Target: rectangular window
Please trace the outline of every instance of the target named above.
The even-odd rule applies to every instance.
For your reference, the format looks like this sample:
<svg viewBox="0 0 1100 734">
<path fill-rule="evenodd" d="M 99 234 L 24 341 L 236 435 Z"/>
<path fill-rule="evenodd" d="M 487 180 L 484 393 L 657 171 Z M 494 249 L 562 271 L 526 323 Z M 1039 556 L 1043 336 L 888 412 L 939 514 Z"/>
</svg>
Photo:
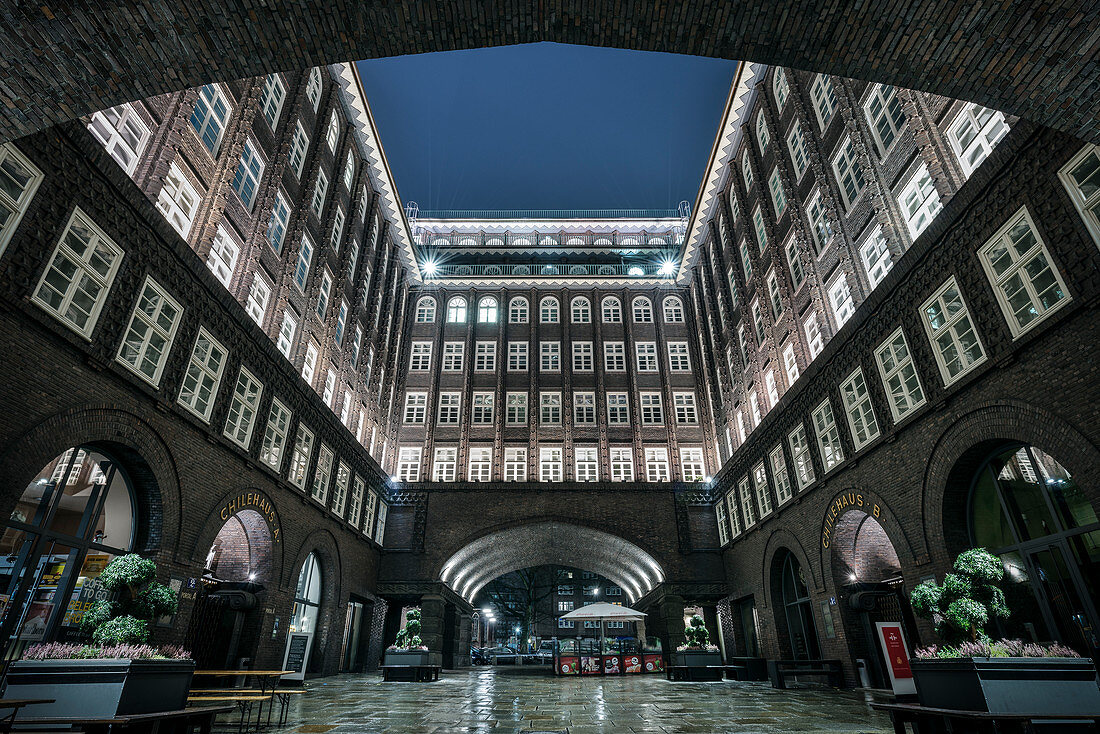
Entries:
<svg viewBox="0 0 1100 734">
<path fill-rule="evenodd" d="M 738 334 L 738 339 L 743 368 L 748 368 L 750 361 L 750 351 L 748 342 L 743 324 L 739 323 L 737 328 Z"/>
<path fill-rule="evenodd" d="M 758 426 L 762 417 L 760 408 L 758 394 L 753 386 L 749 395 L 749 401 L 750 409 L 753 421 L 752 427 Z"/>
<path fill-rule="evenodd" d="M 426 421 L 427 397 L 427 393 L 421 392 L 411 392 L 406 394 L 404 413 L 404 423 L 409 424 L 424 424 Z"/>
<path fill-rule="evenodd" d="M 240 254 L 241 246 L 229 233 L 225 228 L 219 225 L 212 243 L 206 262 L 208 268 L 221 283 L 228 288 L 232 280 L 237 262 Z"/>
<path fill-rule="evenodd" d="M 824 344 L 823 337 L 817 322 L 817 315 L 815 311 L 804 323 L 804 329 L 812 361 L 823 350 Z"/>
<path fill-rule="evenodd" d="M 332 284 L 332 277 L 326 268 L 323 272 L 315 311 L 318 317 L 323 320 L 325 318 L 330 297 Z"/>
<path fill-rule="evenodd" d="M 1022 208 L 978 251 L 981 261 L 1014 337 L 1018 337 L 1070 300 L 1060 273 L 1053 263 L 1049 253 L 1026 208 Z"/>
<path fill-rule="evenodd" d="M 745 521 L 746 530 L 756 523 L 756 509 L 749 477 L 747 475 L 741 479 L 738 485 L 738 492 L 740 499 L 741 508 Z"/>
<path fill-rule="evenodd" d="M 795 474 L 799 489 L 804 489 L 815 481 L 815 477 L 804 427 L 801 423 L 788 435 L 789 444 L 795 468 Z"/>
<path fill-rule="evenodd" d="M 277 399 L 273 399 L 271 405 L 259 456 L 261 460 L 277 472 L 280 468 L 292 413 Z"/>
<path fill-rule="evenodd" d="M 890 251 L 880 225 L 876 225 L 867 239 L 860 247 L 860 256 L 872 288 L 876 287 L 885 277 L 892 267 L 892 260 Z"/>
<path fill-rule="evenodd" d="M 247 139 L 244 144 L 240 160 L 232 182 L 232 188 L 239 196 L 246 209 L 251 210 L 265 169 L 265 164 L 256 147 L 251 139 Z"/>
<path fill-rule="evenodd" d="M 320 67 L 313 67 L 310 72 L 306 90 L 307 98 L 311 104 L 315 112 L 318 110 L 322 88 L 322 80 Z"/>
<path fill-rule="evenodd" d="M 636 368 L 638 372 L 655 372 L 658 370 L 656 342 L 638 342 L 635 344 L 636 358 Z"/>
<path fill-rule="evenodd" d="M 380 500 L 378 504 L 378 512 L 377 525 L 375 529 L 374 540 L 379 546 L 383 545 L 386 523 L 388 512 L 388 506 L 385 502 Z"/>
<path fill-rule="evenodd" d="M 779 402 L 779 396 L 777 382 L 775 378 L 774 370 L 768 369 L 765 374 L 765 386 L 768 399 L 768 406 L 773 407 Z"/>
<path fill-rule="evenodd" d="M 464 344 L 460 342 L 444 342 L 443 363 L 442 367 L 444 372 L 456 372 L 463 370 L 464 354 Z"/>
<path fill-rule="evenodd" d="M 845 137 L 839 146 L 832 160 L 832 164 L 846 207 L 850 209 L 854 204 L 865 187 L 866 183 L 855 149 L 850 137 Z"/>
<path fill-rule="evenodd" d="M 763 318 L 759 300 L 754 300 L 751 305 L 751 311 L 758 344 L 763 345 L 766 341 L 766 337 L 765 322 Z"/>
<path fill-rule="evenodd" d="M 1060 170 L 1059 175 L 1076 208 L 1084 219 L 1087 227 L 1096 243 L 1100 245 L 1100 147 L 1089 144 L 1080 151 Z"/>
<path fill-rule="evenodd" d="M 469 458 L 469 467 L 468 480 L 472 482 L 487 482 L 491 480 L 492 460 L 492 448 L 471 448 Z"/>
<path fill-rule="evenodd" d="M 479 425 L 491 425 L 494 421 L 495 395 L 491 392 L 474 392 L 472 399 L 472 423 Z"/>
<path fill-rule="evenodd" d="M 348 523 L 354 527 L 358 528 L 361 521 L 363 501 L 366 492 L 365 483 L 359 475 L 355 475 L 352 484 L 353 488 L 351 494 L 347 517 Z"/>
<path fill-rule="evenodd" d="M 972 323 L 966 306 L 954 277 L 952 277 L 921 306 L 922 319 L 934 352 L 945 386 L 951 384 L 986 360 L 983 347 Z"/>
<path fill-rule="evenodd" d="M 293 136 L 288 160 L 291 168 L 294 172 L 299 181 L 304 170 L 304 166 L 309 143 L 309 138 L 304 129 L 300 121 L 297 121 L 295 132 Z"/>
<path fill-rule="evenodd" d="M 605 371 L 610 372 L 621 372 L 625 371 L 625 345 L 621 342 L 604 342 L 604 353 Z"/>
<path fill-rule="evenodd" d="M 985 159 L 1010 129 L 1001 112 L 992 110 L 973 103 L 966 103 L 963 109 L 948 128 L 948 136 L 954 153 L 961 163 L 965 176 L 969 177 Z"/>
<path fill-rule="evenodd" d="M 591 372 L 593 369 L 593 346 L 592 342 L 573 342 L 572 346 L 573 358 L 573 370 L 579 372 Z"/>
<path fill-rule="evenodd" d="M 610 459 L 611 481 L 630 482 L 634 481 L 633 449 L 629 447 L 612 447 L 610 450 Z"/>
<path fill-rule="evenodd" d="M 754 180 L 748 153 L 747 150 L 742 159 L 742 173 L 745 185 L 746 191 L 751 190 Z"/>
<path fill-rule="evenodd" d="M 923 405 L 925 398 L 903 331 L 900 327 L 875 351 L 877 364 L 890 401 L 891 411 L 896 422 L 915 409 Z"/>
<path fill-rule="evenodd" d="M 820 254 L 829 243 L 832 233 L 831 226 L 829 225 L 821 195 L 817 189 L 808 201 L 806 207 L 806 214 L 809 221 L 815 249 L 815 254 Z"/>
<path fill-rule="evenodd" d="M 43 178 L 43 174 L 13 146 L 8 144 L 0 144 L 0 255 L 4 251 Z"/>
<path fill-rule="evenodd" d="M 607 393 L 607 405 L 608 421 L 609 425 L 627 425 L 630 423 L 629 414 L 629 399 L 627 393 Z"/>
<path fill-rule="evenodd" d="M 573 398 L 573 421 L 575 425 L 587 425 L 596 423 L 596 415 L 595 392 L 575 392 Z"/>
<path fill-rule="evenodd" d="M 773 317 L 777 322 L 783 311 L 783 306 L 782 299 L 776 275 L 774 271 L 768 274 L 767 280 L 769 299 Z"/>
<path fill-rule="evenodd" d="M 527 449 L 523 447 L 505 447 L 504 470 L 504 481 L 515 482 L 523 482 L 527 481 Z"/>
<path fill-rule="evenodd" d="M 201 88 L 190 118 L 191 124 L 195 132 L 204 145 L 212 155 L 216 155 L 223 135 L 230 110 L 229 104 L 217 84 L 208 84 Z"/>
<path fill-rule="evenodd" d="M 796 119 L 792 125 L 791 129 L 787 137 L 787 144 L 795 174 L 796 180 L 800 179 L 807 169 L 809 162 L 809 157 L 806 149 L 804 137 L 801 128 L 800 121 Z"/>
<path fill-rule="evenodd" d="M 834 282 L 829 287 L 828 291 L 830 304 L 839 329 L 852 315 L 855 309 L 851 292 L 847 281 L 846 274 L 842 271 Z"/>
<path fill-rule="evenodd" d="M 338 253 L 341 245 L 343 232 L 345 221 L 345 215 L 342 207 L 337 206 L 333 219 L 333 227 L 330 236 L 330 246 L 334 252 Z"/>
<path fill-rule="evenodd" d="M 125 104 L 94 113 L 87 127 L 97 139 L 128 175 L 133 175 L 138 160 L 148 141 L 150 130 L 131 104 Z M 5 182 L 0 187 L 0 191 L 6 191 Z M 0 159 L 4 155 L 0 151 Z"/>
<path fill-rule="evenodd" d="M 759 206 L 754 209 L 752 216 L 755 234 L 761 251 L 765 250 L 768 244 L 767 233 L 760 207 Z M 747 281 L 749 276 L 746 277 Z"/>
<path fill-rule="evenodd" d="M 418 482 L 420 477 L 421 451 L 421 447 L 410 447 L 406 446 L 399 449 L 397 468 L 397 475 L 399 480 L 403 482 Z"/>
<path fill-rule="evenodd" d="M 320 445 L 319 452 L 311 489 L 310 497 L 325 506 L 329 487 L 331 481 L 334 455 L 331 449 L 322 442 Z"/>
<path fill-rule="evenodd" d="M 327 195 L 328 181 L 327 177 L 323 171 L 318 171 L 318 176 L 312 194 L 310 208 L 314 215 L 320 220 L 324 208 Z"/>
<path fill-rule="evenodd" d="M 377 494 L 372 491 L 368 491 L 366 495 L 366 502 L 364 512 L 362 530 L 363 534 L 368 538 L 372 538 L 377 514 L 377 508 L 379 503 Z"/>
<path fill-rule="evenodd" d="M 667 448 L 644 448 L 644 456 L 647 482 L 665 482 L 670 481 L 670 476 L 668 454 Z"/>
<path fill-rule="evenodd" d="M 290 359 L 298 324 L 298 320 L 292 312 L 288 308 L 284 313 L 282 322 L 277 339 L 277 349 L 288 359 Z"/>
<path fill-rule="evenodd" d="M 716 519 L 717 523 L 720 546 L 724 546 L 729 543 L 730 539 L 728 525 L 726 506 L 724 501 L 719 500 L 715 506 Z"/>
<path fill-rule="evenodd" d="M 769 457 L 771 465 L 773 478 L 775 483 L 777 499 L 780 505 L 792 498 L 792 491 L 782 447 L 781 445 L 777 445 L 771 452 Z"/>
<path fill-rule="evenodd" d="M 597 447 L 578 447 L 574 449 L 575 457 L 576 481 L 581 482 L 594 482 L 599 480 Z"/>
<path fill-rule="evenodd" d="M 333 498 L 331 506 L 331 512 L 339 517 L 343 517 L 345 511 L 347 495 L 350 482 L 350 469 L 343 461 L 339 461 L 337 465 L 336 480 L 333 486 Z"/>
<path fill-rule="evenodd" d="M 817 74 L 811 86 L 811 99 L 821 131 L 825 130 L 832 118 L 837 105 L 834 89 L 830 78 L 823 74 Z"/>
<path fill-rule="evenodd" d="M 905 116 L 893 85 L 875 84 L 872 88 L 868 99 L 864 104 L 864 110 L 869 124 L 873 133 L 881 155 L 885 156 L 899 135 L 901 129 L 905 122 Z"/>
<path fill-rule="evenodd" d="M 506 425 L 527 425 L 527 414 L 528 396 L 526 393 L 514 392 L 508 392 L 506 398 Z"/>
<path fill-rule="evenodd" d="M 338 143 L 340 128 L 339 116 L 336 109 L 333 109 L 330 115 L 328 125 L 326 129 L 326 142 L 331 152 L 335 152 Z"/>
<path fill-rule="evenodd" d="M 200 328 L 182 383 L 178 402 L 204 421 L 209 421 L 214 401 L 217 394 L 228 353 L 205 329 Z"/>
<path fill-rule="evenodd" d="M 316 364 L 319 354 L 318 346 L 312 340 L 308 345 L 303 360 L 302 377 L 312 386 L 315 373 Z"/>
<path fill-rule="evenodd" d="M 33 300 L 49 313 L 82 336 L 89 338 L 105 303 L 124 252 L 94 224 L 79 208 L 75 208 L 36 288 Z"/>
<path fill-rule="evenodd" d="M 563 450 L 559 447 L 545 447 L 540 449 L 540 481 L 549 482 L 560 482 L 563 478 Z"/>
<path fill-rule="evenodd" d="M 772 509 L 772 502 L 764 462 L 760 461 L 754 468 L 752 473 L 754 489 L 760 518 L 764 517 L 771 513 Z"/>
<path fill-rule="evenodd" d="M 560 425 L 562 421 L 562 414 L 561 392 L 540 392 L 540 424 L 545 425 Z"/>
<path fill-rule="evenodd" d="M 455 392 L 442 392 L 439 397 L 439 405 L 437 413 L 438 424 L 442 425 L 455 424 L 460 423 L 461 393 Z"/>
<path fill-rule="evenodd" d="M 258 325 L 262 326 L 270 296 L 271 290 L 271 286 L 265 281 L 258 271 L 253 278 L 246 304 L 246 311 Z"/>
<path fill-rule="evenodd" d="M 676 418 L 676 422 L 680 424 L 696 424 L 698 421 L 695 392 L 678 392 L 673 394 Z"/>
<path fill-rule="evenodd" d="M 906 219 L 911 238 L 916 239 L 933 220 L 942 208 L 941 201 L 930 176 L 926 164 L 922 163 L 920 168 L 914 175 L 898 195 L 898 202 Z"/>
<path fill-rule="evenodd" d="M 879 429 L 865 380 L 861 368 L 857 368 L 840 386 L 840 391 L 852 434 L 854 446 L 857 451 L 879 436 Z"/>
<path fill-rule="evenodd" d="M 552 342 L 544 341 L 540 343 L 540 372 L 559 372 L 561 367 L 560 358 L 561 342 Z"/>
<path fill-rule="evenodd" d="M 793 288 L 796 292 L 805 280 L 805 274 L 796 240 L 792 237 L 787 243 L 785 248 L 789 270 L 791 275 Z"/>
<path fill-rule="evenodd" d="M 643 425 L 662 425 L 664 422 L 662 398 L 661 394 L 657 392 L 644 392 L 640 394 L 641 416 Z"/>
<path fill-rule="evenodd" d="M 457 468 L 457 448 L 453 447 L 435 448 L 432 472 L 432 481 L 441 482 L 450 482 L 455 481 Z"/>
<path fill-rule="evenodd" d="M 314 247 L 312 242 L 308 235 L 303 234 L 300 249 L 294 274 L 294 283 L 301 292 L 305 292 L 306 283 L 310 268 Z"/>
<path fill-rule="evenodd" d="M 705 467 L 704 463 L 703 448 L 680 448 L 680 455 L 683 480 L 688 482 L 701 481 L 705 479 Z"/>
<path fill-rule="evenodd" d="M 431 363 L 432 342 L 414 342 L 411 344 L 410 363 L 410 371 L 429 371 Z"/>
<path fill-rule="evenodd" d="M 669 362 L 669 370 L 675 372 L 691 372 L 691 366 L 687 342 L 668 342 L 667 346 Z"/>
<path fill-rule="evenodd" d="M 263 386 L 248 370 L 242 366 L 233 393 L 224 431 L 224 435 L 242 447 L 247 450 L 249 446 L 254 428 Z"/>
<path fill-rule="evenodd" d="M 314 440 L 314 433 L 304 425 L 299 424 L 295 443 L 291 458 L 288 479 L 292 484 L 300 489 L 305 489 Z"/>
<path fill-rule="evenodd" d="M 290 211 L 289 205 L 283 192 L 279 190 L 276 194 L 266 232 L 267 240 L 276 254 L 280 254 L 289 223 Z"/>
<path fill-rule="evenodd" d="M 276 130 L 281 111 L 286 95 L 286 87 L 279 74 L 269 74 L 265 80 L 260 100 L 261 108 L 261 114 L 272 131 Z"/>
<path fill-rule="evenodd" d="M 524 372 L 528 370 L 528 360 L 529 344 L 526 342 L 513 342 L 508 342 L 508 372 Z"/>
<path fill-rule="evenodd" d="M 475 345 L 475 371 L 480 372 L 494 372 L 496 368 L 496 343 L 479 341 Z"/>
<path fill-rule="evenodd" d="M 752 267 L 749 249 L 747 242 L 744 238 L 742 238 L 739 245 L 740 253 L 742 262 L 743 270 L 745 276 L 746 288 L 748 288 L 752 277 Z"/>
<path fill-rule="evenodd" d="M 737 499 L 735 491 L 731 491 L 726 495 L 725 500 L 727 507 L 727 512 L 730 523 L 731 538 L 735 538 L 739 536 L 742 531 L 740 518 L 737 511 Z"/>
<path fill-rule="evenodd" d="M 127 327 L 117 355 L 118 361 L 154 386 L 158 386 L 169 351 L 182 315 L 182 307 L 157 283 L 151 277 L 147 277 Z"/>
<path fill-rule="evenodd" d="M 345 187 L 350 192 L 354 183 L 355 161 L 354 155 L 352 150 L 349 150 L 345 163 L 343 174 L 343 179 Z"/>
<path fill-rule="evenodd" d="M 797 362 L 794 345 L 789 343 L 783 350 L 782 354 L 784 362 L 784 368 L 787 379 L 788 386 L 793 385 L 800 375 L 799 368 Z"/>
<path fill-rule="evenodd" d="M 198 209 L 201 200 L 196 189 L 189 181 L 176 163 L 172 163 L 165 178 L 163 186 L 158 196 L 156 206 L 168 222 L 184 239 L 188 236 Z"/>
<path fill-rule="evenodd" d="M 826 473 L 843 461 L 844 457 L 838 429 L 835 421 L 830 401 L 826 399 L 813 411 L 812 418 L 818 445 L 824 469 Z"/>
<path fill-rule="evenodd" d="M 787 205 L 786 197 L 778 167 L 775 167 L 769 179 L 769 188 L 777 220 L 780 219 L 785 212 Z"/>
</svg>

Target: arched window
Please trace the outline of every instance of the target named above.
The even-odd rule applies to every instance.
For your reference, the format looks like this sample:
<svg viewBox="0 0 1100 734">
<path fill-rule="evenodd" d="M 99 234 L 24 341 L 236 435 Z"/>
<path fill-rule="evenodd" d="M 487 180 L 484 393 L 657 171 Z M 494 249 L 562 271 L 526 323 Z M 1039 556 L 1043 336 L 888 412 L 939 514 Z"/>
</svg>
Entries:
<svg viewBox="0 0 1100 734">
<path fill-rule="evenodd" d="M 571 303 L 571 319 L 573 323 L 589 323 L 591 320 L 591 308 L 589 300 L 584 297 L 575 297 Z"/>
<path fill-rule="evenodd" d="M 678 297 L 670 296 L 665 299 L 663 303 L 664 321 L 667 323 L 684 323 L 684 314 L 682 302 Z"/>
<path fill-rule="evenodd" d="M 321 610 L 320 604 L 322 596 L 323 582 L 321 567 L 316 554 L 311 552 L 302 565 L 294 595 L 293 610 L 288 629 L 289 632 L 309 635 L 304 654 L 306 672 L 310 671 L 311 665 L 309 664 L 313 647 L 313 637 Z"/>
<path fill-rule="evenodd" d="M 509 308 L 509 323 L 527 323 L 529 319 L 529 308 L 527 299 L 523 297 L 515 297 L 510 301 Z"/>
<path fill-rule="evenodd" d="M 622 319 L 621 303 L 618 298 L 611 296 L 603 298 L 602 305 L 602 319 L 604 323 L 621 323 Z"/>
<path fill-rule="evenodd" d="M 495 297 L 490 296 L 486 296 L 480 299 L 478 309 L 478 323 L 493 323 L 497 322 L 498 316 L 498 303 Z"/>
<path fill-rule="evenodd" d="M 636 297 L 632 303 L 633 317 L 634 322 L 639 323 L 653 323 L 653 316 L 652 305 L 649 299 L 644 297 Z"/>
<path fill-rule="evenodd" d="M 416 323 L 433 323 L 435 319 L 436 307 L 435 299 L 430 297 L 425 296 L 418 300 L 416 308 L 416 315 L 415 319 Z"/>
<path fill-rule="evenodd" d="M 782 599 L 786 618 L 789 637 L 794 659 L 819 659 L 820 652 L 810 597 L 800 565 L 792 553 L 788 553 L 783 561 L 782 578 Z"/>
<path fill-rule="evenodd" d="M 129 480 L 121 466 L 95 448 L 86 445 L 70 448 L 47 464 L 28 485 L 12 511 L 0 542 L 0 556 L 8 560 L 0 569 L 0 591 L 9 602 L 1 612 L 3 640 L 18 640 L 6 653 L 18 655 L 27 643 L 62 639 L 70 643 L 88 638 L 81 629 L 82 614 L 74 603 L 97 599 L 94 580 L 113 557 L 131 551 L 136 528 L 136 507 Z M 85 597 L 84 589 L 94 593 Z"/>
<path fill-rule="evenodd" d="M 988 549 L 1002 558 L 1005 568 L 1005 590 L 1012 617 L 998 622 L 1006 635 L 1032 639 L 1058 639 L 1083 654 L 1094 649 L 1090 631 L 1100 623 L 1095 612 L 1099 600 L 1094 585 L 1095 556 L 1091 551 L 1100 536 L 1100 521 L 1083 488 L 1055 458 L 1033 446 L 1016 444 L 1001 448 L 983 464 L 974 478 L 969 501 L 971 544 Z"/>
<path fill-rule="evenodd" d="M 467 314 L 467 305 L 465 299 L 456 295 L 448 301 L 447 316 L 447 323 L 462 323 L 466 322 Z"/>
<path fill-rule="evenodd" d="M 540 303 L 540 321 L 543 323 L 559 323 L 559 302 L 555 297 L 547 296 L 542 299 Z"/>
</svg>

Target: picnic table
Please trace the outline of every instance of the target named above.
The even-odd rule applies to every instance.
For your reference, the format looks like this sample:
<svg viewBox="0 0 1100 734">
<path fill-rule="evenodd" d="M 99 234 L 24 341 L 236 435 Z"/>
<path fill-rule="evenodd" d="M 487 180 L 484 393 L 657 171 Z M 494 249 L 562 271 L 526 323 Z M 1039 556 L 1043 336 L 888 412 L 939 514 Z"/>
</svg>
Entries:
<svg viewBox="0 0 1100 734">
<path fill-rule="evenodd" d="M 188 702 L 229 701 L 235 703 L 241 711 L 241 724 L 251 719 L 251 711 L 254 705 L 258 704 L 255 728 L 260 729 L 264 703 L 276 698 L 280 705 L 279 726 L 286 723 L 291 695 L 304 693 L 304 689 L 280 689 L 279 684 L 282 677 L 296 671 L 282 670 L 201 670 L 193 672 L 195 677 L 222 678 L 231 678 L 244 677 L 246 684 L 249 677 L 256 678 L 259 688 L 230 687 L 193 689 L 189 692 Z M 271 724 L 271 711 L 273 707 L 268 706 L 267 726 Z"/>
<path fill-rule="evenodd" d="M 1100 729 L 1100 712 L 1092 714 L 1060 714 L 998 713 L 925 707 L 918 704 L 880 703 L 870 703 L 873 709 L 889 713 L 896 734 L 905 734 L 905 723 L 912 723 L 913 731 L 919 733 L 944 731 L 951 732 L 956 730 L 990 732 L 1034 732 L 1033 722 L 1054 721 L 1069 725 L 1086 726 L 1095 731 Z"/>
</svg>

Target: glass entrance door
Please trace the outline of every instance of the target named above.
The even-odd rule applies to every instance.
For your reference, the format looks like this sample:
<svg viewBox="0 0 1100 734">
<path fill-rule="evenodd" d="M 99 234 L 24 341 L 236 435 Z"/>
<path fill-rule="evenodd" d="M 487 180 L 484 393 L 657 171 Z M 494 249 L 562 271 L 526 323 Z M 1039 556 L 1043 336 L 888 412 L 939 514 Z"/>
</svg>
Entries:
<svg viewBox="0 0 1100 734">
<path fill-rule="evenodd" d="M 1035 568 L 1035 576 L 1046 599 L 1053 623 L 1057 629 L 1061 638 L 1073 648 L 1082 651 L 1095 651 L 1098 646 L 1096 623 L 1096 614 L 1089 600 L 1089 596 L 1081 587 L 1083 581 L 1067 561 L 1068 549 L 1062 542 L 1030 552 L 1029 557 Z"/>
</svg>

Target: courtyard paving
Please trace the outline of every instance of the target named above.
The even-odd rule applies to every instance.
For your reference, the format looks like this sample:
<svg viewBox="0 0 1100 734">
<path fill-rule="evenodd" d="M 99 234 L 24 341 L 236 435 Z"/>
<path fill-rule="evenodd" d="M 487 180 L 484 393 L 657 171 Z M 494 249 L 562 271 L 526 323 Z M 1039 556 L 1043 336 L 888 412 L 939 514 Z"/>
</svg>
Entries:
<svg viewBox="0 0 1100 734">
<path fill-rule="evenodd" d="M 308 694 L 294 697 L 287 726 L 278 733 L 325 734 L 381 733 L 390 734 L 481 732 L 553 732 L 563 734 L 627 734 L 657 732 L 846 732 L 875 733 L 892 731 L 888 718 L 871 710 L 861 694 L 818 687 L 776 690 L 766 683 L 717 682 L 713 683 L 669 682 L 662 676 L 554 678 L 545 671 L 478 668 L 471 670 L 444 673 L 437 683 L 383 683 L 378 675 L 344 675 L 307 682 Z"/>
</svg>

